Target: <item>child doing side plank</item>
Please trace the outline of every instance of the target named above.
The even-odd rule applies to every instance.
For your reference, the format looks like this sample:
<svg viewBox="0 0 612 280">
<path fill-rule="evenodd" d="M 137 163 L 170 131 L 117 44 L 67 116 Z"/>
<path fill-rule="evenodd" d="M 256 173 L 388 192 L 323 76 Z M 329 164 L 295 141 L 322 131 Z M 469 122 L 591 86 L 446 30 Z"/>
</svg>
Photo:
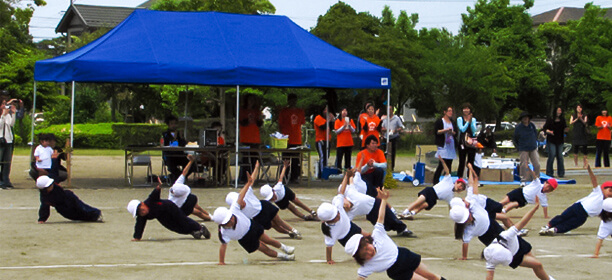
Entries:
<svg viewBox="0 0 612 280">
<path fill-rule="evenodd" d="M 558 188 L 558 181 L 554 178 L 549 179 L 543 184 L 542 184 L 538 175 L 534 173 L 531 169 L 525 167 L 525 170 L 529 170 L 532 174 L 533 181 L 524 187 L 515 189 L 507 194 L 500 202 L 504 207 L 503 212 L 506 213 L 515 208 L 519 208 L 523 207 L 527 204 L 534 204 L 537 198 L 539 200 L 543 210 L 544 218 L 549 218 L 547 208 L 548 208 L 547 193 L 550 193 Z"/>
</svg>

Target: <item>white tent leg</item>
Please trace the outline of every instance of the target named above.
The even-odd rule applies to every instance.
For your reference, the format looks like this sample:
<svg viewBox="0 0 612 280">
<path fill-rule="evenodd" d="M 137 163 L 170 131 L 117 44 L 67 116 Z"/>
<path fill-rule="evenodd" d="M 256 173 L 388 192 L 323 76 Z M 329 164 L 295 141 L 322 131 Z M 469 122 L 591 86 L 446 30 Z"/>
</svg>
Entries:
<svg viewBox="0 0 612 280">
<path fill-rule="evenodd" d="M 240 92 L 239 90 L 240 88 L 238 84 L 236 87 L 237 96 L 236 99 L 236 131 L 235 136 L 236 134 L 235 147 L 235 188 L 238 188 L 239 166 L 239 161 L 238 163 L 239 157 L 239 138 L 240 134 L 239 129 L 239 123 L 240 115 L 239 113 L 240 109 L 239 105 L 240 105 L 239 99 L 240 101 Z"/>
<path fill-rule="evenodd" d="M 387 132 L 386 139 L 386 152 L 389 153 L 389 143 L 390 129 L 389 131 L 390 125 L 390 89 L 388 89 L 387 96 L 387 127 L 386 134 Z"/>
</svg>

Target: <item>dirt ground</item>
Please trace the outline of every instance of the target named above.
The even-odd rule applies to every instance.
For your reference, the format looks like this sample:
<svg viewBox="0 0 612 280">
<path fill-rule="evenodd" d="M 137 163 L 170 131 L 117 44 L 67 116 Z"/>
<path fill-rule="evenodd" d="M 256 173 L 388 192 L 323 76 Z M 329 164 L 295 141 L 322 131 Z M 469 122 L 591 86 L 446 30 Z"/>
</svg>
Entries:
<svg viewBox="0 0 612 280">
<path fill-rule="evenodd" d="M 12 190 L 0 190 L 0 251 L 2 255 L 0 266 L 0 279 L 263 279 L 271 276 L 280 279 L 355 279 L 358 265 L 343 251 L 342 245 L 334 246 L 335 265 L 325 264 L 325 248 L 319 223 L 300 220 L 287 211 L 281 211 L 281 217 L 303 233 L 304 240 L 294 240 L 273 231 L 267 234 L 291 246 L 296 246 L 296 262 L 282 262 L 271 259 L 258 252 L 247 254 L 236 241 L 230 243 L 226 258 L 227 266 L 217 266 L 219 242 L 216 236 L 216 225 L 212 222 L 205 223 L 213 233 L 212 240 L 198 240 L 168 231 L 155 221 L 148 222 L 142 242 L 131 242 L 135 222 L 125 208 L 130 199 L 145 199 L 152 188 L 126 186 L 123 179 L 123 157 L 74 157 L 73 190 L 83 201 L 103 210 L 105 223 L 84 223 L 67 221 L 53 210 L 47 224 L 36 224 L 39 196 L 32 180 L 27 177 L 28 157 L 15 155 L 11 178 L 16 188 Z M 528 226 L 532 231 L 526 239 L 533 247 L 533 252 L 544 265 L 546 271 L 557 279 L 608 279 L 612 262 L 612 242 L 605 240 L 600 259 L 588 258 L 594 250 L 599 219 L 591 218 L 581 227 L 567 234 L 553 237 L 539 237 L 536 230 L 547 222 L 540 210 Z M 453 260 L 461 255 L 461 242 L 453 239 L 453 223 L 448 217 L 448 208 L 443 204 L 418 215 L 416 220 L 406 222 L 419 238 L 396 238 L 394 232 L 390 233 L 396 243 L 422 255 L 423 261 L 431 270 L 451 279 L 485 279 L 485 262 L 480 259 L 480 253 L 484 247 L 476 238 L 470 245 L 468 261 Z M 588 177 L 581 175 L 574 177 L 579 184 L 561 186 L 549 196 L 549 213 L 554 217 L 578 199 L 589 194 L 591 189 Z M 290 186 L 307 205 L 315 207 L 334 196 L 338 182 L 313 181 L 308 189 L 304 184 Z M 221 187 L 217 188 L 195 188 L 191 191 L 199 197 L 199 204 L 211 212 L 218 206 L 224 206 L 224 195 L 234 188 Z M 414 187 L 407 183 L 400 183 L 398 188 L 392 191 L 391 204 L 401 212 L 423 187 Z M 498 267 L 494 279 L 537 279 L 532 271 L 526 268 Z M 498 201 L 515 186 L 485 186 L 480 192 Z M 414 159 L 399 159 L 398 169 L 406 169 L 412 165 Z M 356 221 L 364 230 L 371 231 L 373 226 L 363 218 Z M 516 221 L 527 211 L 523 208 L 509 212 Z M 386 274 L 375 274 L 370 279 L 387 279 Z M 611 180 L 611 176 L 599 175 L 599 181 Z M 154 172 L 161 170 L 157 162 Z"/>
</svg>

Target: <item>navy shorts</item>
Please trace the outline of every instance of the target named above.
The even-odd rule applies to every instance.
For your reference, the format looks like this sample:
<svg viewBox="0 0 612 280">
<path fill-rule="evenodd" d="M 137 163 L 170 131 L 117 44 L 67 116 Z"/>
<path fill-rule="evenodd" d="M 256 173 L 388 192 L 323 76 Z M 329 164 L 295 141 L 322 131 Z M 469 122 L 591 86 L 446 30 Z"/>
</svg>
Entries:
<svg viewBox="0 0 612 280">
<path fill-rule="evenodd" d="M 193 195 L 194 194 L 189 194 L 183 205 L 179 208 L 186 214 L 184 215 L 188 216 L 193 213 L 194 208 L 197 203 L 198 199 L 197 196 Z"/>
<path fill-rule="evenodd" d="M 398 247 L 398 256 L 396 261 L 387 271 L 387 275 L 392 279 L 412 279 L 415 270 L 417 269 L 421 262 L 421 256 L 413 252 L 406 248 L 402 247 Z"/>
<path fill-rule="evenodd" d="M 489 198 L 487 198 L 486 202 L 485 209 L 489 214 L 490 216 L 492 213 L 494 218 L 495 216 L 494 214 L 498 213 L 502 213 L 503 207 L 504 206 L 500 203 L 496 201 Z"/>
<path fill-rule="evenodd" d="M 517 236 L 519 243 L 519 249 L 515 255 L 514 256 L 512 261 L 509 266 L 515 269 L 522 263 L 524 256 L 525 255 L 529 253 L 532 249 L 532 246 L 520 236 Z"/>
<path fill-rule="evenodd" d="M 506 194 L 508 195 L 509 201 L 518 203 L 518 207 L 524 207 L 527 203 L 523 193 L 523 189 L 521 188 L 517 188 Z"/>
<path fill-rule="evenodd" d="M 429 205 L 424 209 L 427 210 L 431 210 L 437 203 L 438 197 L 433 187 L 426 187 L 417 194 L 417 196 L 423 195 L 425 198 L 425 202 Z"/>
<path fill-rule="evenodd" d="M 257 251 L 260 245 L 259 239 L 264 232 L 264 228 L 257 222 L 251 221 L 251 225 L 248 232 L 238 241 L 241 246 L 249 253 Z"/>
<path fill-rule="evenodd" d="M 361 228 L 352 222 L 351 221 L 351 226 L 349 231 L 346 235 L 346 236 L 341 239 L 338 240 L 339 243 L 344 247 L 348 241 L 353 235 L 357 234 L 361 234 L 362 230 Z"/>
<path fill-rule="evenodd" d="M 251 219 L 263 226 L 263 228 L 267 230 L 271 228 L 272 227 L 271 222 L 277 214 L 279 210 L 279 208 L 278 208 L 268 201 L 264 200 L 260 200 L 262 208 L 260 212 L 256 216 Z"/>
<path fill-rule="evenodd" d="M 285 194 L 284 198 L 276 202 L 275 202 L 278 207 L 283 210 L 288 208 L 290 201 L 293 201 L 295 198 L 295 193 L 289 188 L 288 187 L 284 187 L 285 189 Z"/>
</svg>

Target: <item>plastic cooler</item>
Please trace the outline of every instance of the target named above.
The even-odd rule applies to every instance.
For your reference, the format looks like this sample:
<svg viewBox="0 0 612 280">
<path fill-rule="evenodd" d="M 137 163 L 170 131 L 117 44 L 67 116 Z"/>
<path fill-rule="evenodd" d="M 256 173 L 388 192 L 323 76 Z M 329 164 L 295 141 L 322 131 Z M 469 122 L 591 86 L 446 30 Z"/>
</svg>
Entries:
<svg viewBox="0 0 612 280">
<path fill-rule="evenodd" d="M 287 138 L 283 139 L 273 138 L 275 137 L 270 137 L 271 144 L 271 148 L 276 149 L 286 149 L 288 144 L 288 140 Z M 277 153 L 277 157 L 279 157 L 282 155 L 279 153 Z"/>
<path fill-rule="evenodd" d="M 414 179 L 413 184 L 416 186 L 425 182 L 425 167 L 427 165 L 423 162 L 418 162 L 414 164 Z"/>
</svg>

